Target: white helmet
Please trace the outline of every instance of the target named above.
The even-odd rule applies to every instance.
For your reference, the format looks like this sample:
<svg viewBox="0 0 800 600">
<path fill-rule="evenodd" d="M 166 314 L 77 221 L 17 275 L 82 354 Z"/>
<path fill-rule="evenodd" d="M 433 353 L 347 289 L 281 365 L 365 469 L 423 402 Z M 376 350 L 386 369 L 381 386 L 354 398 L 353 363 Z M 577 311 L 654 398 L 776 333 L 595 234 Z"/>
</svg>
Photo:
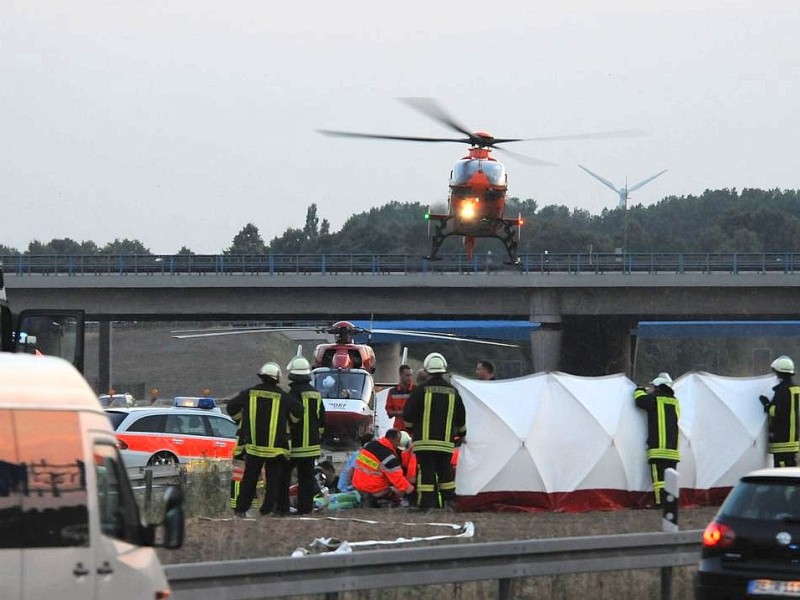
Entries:
<svg viewBox="0 0 800 600">
<path fill-rule="evenodd" d="M 411 442 L 411 437 L 409 433 L 405 431 L 400 431 L 400 440 L 398 446 L 399 450 L 406 450 Z"/>
<path fill-rule="evenodd" d="M 795 368 L 793 360 L 787 356 L 783 355 L 777 358 L 772 362 L 770 366 L 772 370 L 778 373 L 782 373 L 792 375 L 795 373 Z"/>
<path fill-rule="evenodd" d="M 259 370 L 257 375 L 269 377 L 279 382 L 282 374 L 280 366 L 275 362 L 271 361 L 264 364 Z"/>
<path fill-rule="evenodd" d="M 673 381 L 669 374 L 665 372 L 661 372 L 651 383 L 657 387 L 660 385 L 665 385 L 672 386 Z"/>
<path fill-rule="evenodd" d="M 289 375 L 298 375 L 303 376 L 311 374 L 311 366 L 307 359 L 302 356 L 296 356 L 288 363 L 287 368 Z"/>
<path fill-rule="evenodd" d="M 443 373 L 447 373 L 447 362 L 443 355 L 437 352 L 432 352 L 426 356 L 423 363 L 423 367 L 426 372 L 432 374 Z"/>
</svg>

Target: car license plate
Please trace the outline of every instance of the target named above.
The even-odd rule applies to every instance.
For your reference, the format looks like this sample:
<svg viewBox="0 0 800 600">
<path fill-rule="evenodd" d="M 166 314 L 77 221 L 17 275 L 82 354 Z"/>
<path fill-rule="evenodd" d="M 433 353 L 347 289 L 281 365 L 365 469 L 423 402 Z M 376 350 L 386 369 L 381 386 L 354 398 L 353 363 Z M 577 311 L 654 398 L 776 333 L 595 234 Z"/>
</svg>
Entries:
<svg viewBox="0 0 800 600">
<path fill-rule="evenodd" d="M 751 580 L 748 585 L 748 593 L 751 595 L 767 595 L 791 597 L 800 597 L 800 581 L 787 581 L 764 579 L 758 579 L 756 580 Z"/>
</svg>

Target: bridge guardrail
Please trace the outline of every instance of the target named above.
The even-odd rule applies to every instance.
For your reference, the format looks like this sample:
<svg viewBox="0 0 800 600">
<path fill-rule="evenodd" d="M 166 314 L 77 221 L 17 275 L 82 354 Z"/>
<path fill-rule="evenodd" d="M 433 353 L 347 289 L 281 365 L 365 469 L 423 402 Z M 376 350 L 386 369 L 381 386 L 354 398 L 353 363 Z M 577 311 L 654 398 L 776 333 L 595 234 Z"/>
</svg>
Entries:
<svg viewBox="0 0 800 600">
<path fill-rule="evenodd" d="M 800 252 L 735 253 L 543 253 L 521 254 L 518 267 L 506 265 L 490 253 L 477 255 L 468 261 L 465 255 L 443 253 L 441 260 L 429 261 L 419 256 L 385 253 L 270 254 L 254 255 L 0 255 L 0 262 L 7 273 L 18 275 L 205 275 L 356 274 L 476 273 L 517 271 L 522 274 L 544 274 L 548 273 L 589 274 L 620 273 L 624 274 L 745 273 L 800 273 Z"/>
<path fill-rule="evenodd" d="M 358 590 L 460 582 L 498 580 L 499 598 L 508 599 L 510 579 L 525 577 L 695 565 L 700 560 L 701 529 L 674 533 L 658 532 L 616 535 L 452 545 L 358 552 L 351 554 L 328 554 L 291 558 L 272 558 L 171 565 L 164 566 L 175 600 L 209 600 L 224 597 L 230 600 L 250 598 L 271 598 L 297 595 L 324 594 L 326 598 L 336 598 L 339 593 Z"/>
</svg>

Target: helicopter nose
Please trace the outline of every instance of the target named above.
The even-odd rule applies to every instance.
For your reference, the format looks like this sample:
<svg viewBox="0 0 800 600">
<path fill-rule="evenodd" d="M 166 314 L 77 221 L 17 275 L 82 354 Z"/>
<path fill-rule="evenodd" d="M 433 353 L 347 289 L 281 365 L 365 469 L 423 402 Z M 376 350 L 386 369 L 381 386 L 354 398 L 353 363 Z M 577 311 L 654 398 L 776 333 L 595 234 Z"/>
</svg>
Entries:
<svg viewBox="0 0 800 600">
<path fill-rule="evenodd" d="M 485 191 L 490 187 L 490 183 L 488 178 L 486 174 L 482 171 L 477 171 L 471 175 L 468 181 L 468 185 L 472 187 L 473 190 L 481 191 Z"/>
</svg>

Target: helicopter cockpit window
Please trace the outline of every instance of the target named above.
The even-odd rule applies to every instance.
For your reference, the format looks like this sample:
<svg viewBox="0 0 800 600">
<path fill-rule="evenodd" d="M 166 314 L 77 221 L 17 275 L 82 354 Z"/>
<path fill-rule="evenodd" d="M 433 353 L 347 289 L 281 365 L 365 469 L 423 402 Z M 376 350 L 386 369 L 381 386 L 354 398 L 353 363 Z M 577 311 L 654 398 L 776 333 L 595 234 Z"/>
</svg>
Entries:
<svg viewBox="0 0 800 600">
<path fill-rule="evenodd" d="M 496 161 L 469 159 L 465 159 L 457 162 L 454 166 L 451 177 L 450 185 L 463 185 L 467 184 L 471 176 L 481 170 L 487 177 L 491 185 L 502 186 L 507 185 L 507 180 L 506 171 L 504 165 Z"/>
<path fill-rule="evenodd" d="M 363 373 L 328 371 L 322 371 L 314 373 L 314 385 L 320 392 L 323 398 L 338 398 L 342 399 L 357 398 L 363 398 L 367 375 Z"/>
</svg>

